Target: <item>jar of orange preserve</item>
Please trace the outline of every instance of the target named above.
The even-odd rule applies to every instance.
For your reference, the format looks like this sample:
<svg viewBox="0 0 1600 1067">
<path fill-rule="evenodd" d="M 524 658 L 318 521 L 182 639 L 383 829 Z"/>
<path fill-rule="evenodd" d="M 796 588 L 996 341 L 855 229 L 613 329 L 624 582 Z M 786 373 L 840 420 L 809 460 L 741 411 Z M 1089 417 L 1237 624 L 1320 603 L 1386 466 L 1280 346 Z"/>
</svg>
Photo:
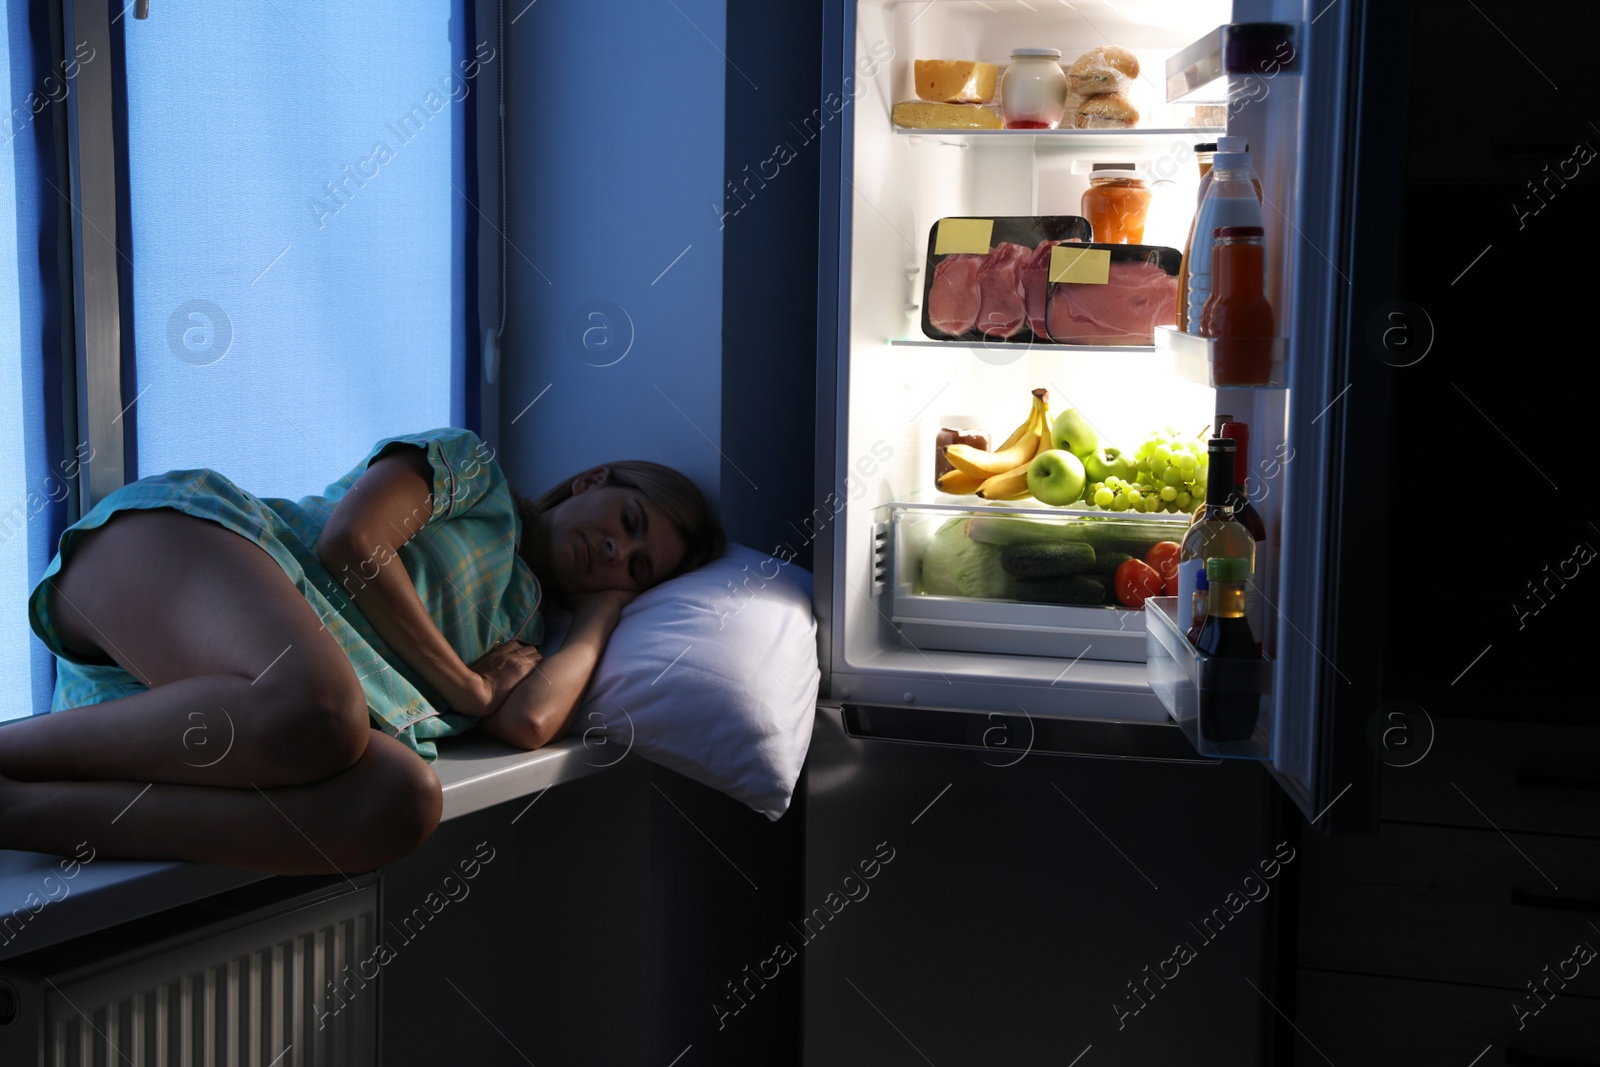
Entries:
<svg viewBox="0 0 1600 1067">
<path fill-rule="evenodd" d="M 1092 240 L 1097 243 L 1142 244 L 1151 197 L 1149 186 L 1133 164 L 1115 163 L 1095 163 L 1091 172 L 1089 189 L 1082 196 L 1082 214 L 1092 226 Z"/>
</svg>

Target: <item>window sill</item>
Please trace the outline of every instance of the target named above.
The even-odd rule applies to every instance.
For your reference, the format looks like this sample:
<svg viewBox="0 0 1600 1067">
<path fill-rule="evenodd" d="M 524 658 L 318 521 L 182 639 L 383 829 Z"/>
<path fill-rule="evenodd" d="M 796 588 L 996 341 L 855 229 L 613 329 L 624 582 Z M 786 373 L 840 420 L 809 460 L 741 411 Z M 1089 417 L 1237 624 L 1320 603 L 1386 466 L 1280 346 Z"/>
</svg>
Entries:
<svg viewBox="0 0 1600 1067">
<path fill-rule="evenodd" d="M 62 858 L 40 853 L 0 850 L 0 960 L 265 879 L 267 874 L 181 861 L 142 861 L 98 859 L 80 867 L 74 878 L 63 878 Z M 574 736 L 531 752 L 518 750 L 487 737 L 469 735 L 443 743 L 441 756 L 432 765 L 441 780 L 444 802 L 442 820 L 452 819 L 598 773 L 624 760 L 604 762 Z"/>
</svg>

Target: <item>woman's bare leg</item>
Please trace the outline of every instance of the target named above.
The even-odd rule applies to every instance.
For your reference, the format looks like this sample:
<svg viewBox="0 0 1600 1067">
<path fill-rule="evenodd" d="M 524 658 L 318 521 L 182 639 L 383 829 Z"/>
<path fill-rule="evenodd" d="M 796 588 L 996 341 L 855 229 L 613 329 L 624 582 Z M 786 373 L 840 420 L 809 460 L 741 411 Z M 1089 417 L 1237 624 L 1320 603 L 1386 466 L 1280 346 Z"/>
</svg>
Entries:
<svg viewBox="0 0 1600 1067">
<path fill-rule="evenodd" d="M 75 654 L 107 656 L 152 689 L 134 696 L 13 722 L 0 729 L 0 775 L 24 781 L 112 780 L 262 788 L 317 782 L 354 765 L 368 743 L 369 718 L 360 684 L 347 657 L 282 569 L 261 547 L 219 525 L 167 508 L 122 512 L 84 538 L 53 582 L 51 610 L 63 640 Z"/>
<path fill-rule="evenodd" d="M 363 754 L 350 769 L 314 784 L 260 790 L 126 782 L 18 782 L 0 779 L 0 841 L 5 847 L 82 857 L 79 846 L 86 843 L 96 857 L 189 860 L 284 875 L 369 871 L 409 854 L 431 835 L 439 819 L 442 797 L 437 776 L 421 758 L 390 736 L 374 731 Z"/>
</svg>

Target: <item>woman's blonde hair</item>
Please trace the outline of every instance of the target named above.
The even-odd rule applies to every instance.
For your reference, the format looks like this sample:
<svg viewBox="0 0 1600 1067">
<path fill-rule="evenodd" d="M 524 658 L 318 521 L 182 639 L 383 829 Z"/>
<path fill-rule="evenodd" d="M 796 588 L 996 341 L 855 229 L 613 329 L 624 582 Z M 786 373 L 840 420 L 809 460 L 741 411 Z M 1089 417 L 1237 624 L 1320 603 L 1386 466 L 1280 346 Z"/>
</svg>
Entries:
<svg viewBox="0 0 1600 1067">
<path fill-rule="evenodd" d="M 725 534 L 697 485 L 679 472 L 662 464 L 640 460 L 626 460 L 602 465 L 611 472 L 605 485 L 636 489 L 664 511 L 684 540 L 686 549 L 682 562 L 676 569 L 662 577 L 663 581 L 695 569 L 721 556 L 726 546 Z M 580 474 L 565 479 L 539 497 L 532 499 L 513 493 L 524 527 L 524 537 L 535 528 L 539 515 L 573 496 L 572 483 Z"/>
</svg>

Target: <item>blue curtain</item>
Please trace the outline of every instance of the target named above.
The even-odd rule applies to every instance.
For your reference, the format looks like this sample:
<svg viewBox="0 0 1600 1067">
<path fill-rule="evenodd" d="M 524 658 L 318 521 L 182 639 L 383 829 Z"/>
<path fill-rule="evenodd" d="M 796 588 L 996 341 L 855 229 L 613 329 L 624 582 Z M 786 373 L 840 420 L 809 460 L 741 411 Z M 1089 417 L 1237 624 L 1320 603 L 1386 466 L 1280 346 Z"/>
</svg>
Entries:
<svg viewBox="0 0 1600 1067">
<path fill-rule="evenodd" d="M 47 565 L 66 514 L 70 469 L 59 455 L 61 415 L 59 324 L 55 282 L 56 200 L 52 125 L 70 87 L 67 69 L 49 59 L 47 9 L 44 5 L 7 4 L 0 28 L 0 247 L 0 679 L 4 684 L 0 720 L 48 711 L 54 682 L 54 658 L 31 634 L 24 606 L 33 582 Z"/>
<path fill-rule="evenodd" d="M 466 212 L 463 140 L 470 74 L 492 74 L 498 56 L 465 40 L 459 1 L 395 5 L 332 5 L 316 0 L 158 5 L 147 20 L 124 19 L 135 373 L 136 476 L 210 466 L 256 494 L 296 498 L 337 480 L 384 436 L 464 423 Z"/>
</svg>

